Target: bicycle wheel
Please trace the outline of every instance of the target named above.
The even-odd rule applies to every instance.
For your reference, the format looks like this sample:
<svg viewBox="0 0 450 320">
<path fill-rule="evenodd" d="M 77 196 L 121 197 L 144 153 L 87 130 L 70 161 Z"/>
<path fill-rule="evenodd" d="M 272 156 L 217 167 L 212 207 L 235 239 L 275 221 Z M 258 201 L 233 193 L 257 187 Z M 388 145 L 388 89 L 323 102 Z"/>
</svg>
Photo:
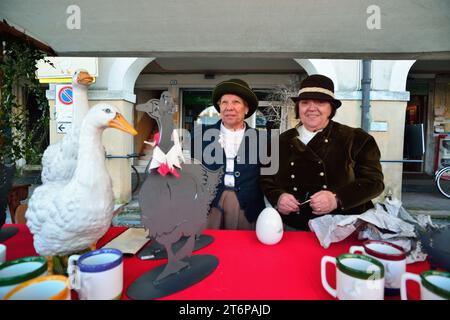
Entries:
<svg viewBox="0 0 450 320">
<path fill-rule="evenodd" d="M 438 172 L 436 176 L 436 185 L 438 189 L 445 197 L 450 198 L 450 167 L 445 167 Z"/>
</svg>

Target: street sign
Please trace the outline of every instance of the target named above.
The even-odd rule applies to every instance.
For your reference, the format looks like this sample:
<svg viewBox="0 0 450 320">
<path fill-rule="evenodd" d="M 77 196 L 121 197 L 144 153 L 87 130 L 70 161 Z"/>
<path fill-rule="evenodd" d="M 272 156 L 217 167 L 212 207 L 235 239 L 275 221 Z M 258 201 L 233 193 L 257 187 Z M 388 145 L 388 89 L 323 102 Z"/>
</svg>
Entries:
<svg viewBox="0 0 450 320">
<path fill-rule="evenodd" d="M 59 134 L 65 134 L 70 130 L 72 122 L 56 122 L 56 127 L 58 135 Z"/>
<path fill-rule="evenodd" d="M 55 101 L 55 113 L 56 129 L 58 134 L 63 134 L 67 133 L 71 126 L 73 115 L 73 91 L 71 85 L 63 84 L 57 84 L 55 87 L 56 94 Z"/>
<path fill-rule="evenodd" d="M 73 99 L 72 87 L 68 85 L 64 86 L 62 86 L 58 89 L 57 94 L 57 104 L 60 104 L 68 106 L 68 105 L 72 105 Z"/>
</svg>

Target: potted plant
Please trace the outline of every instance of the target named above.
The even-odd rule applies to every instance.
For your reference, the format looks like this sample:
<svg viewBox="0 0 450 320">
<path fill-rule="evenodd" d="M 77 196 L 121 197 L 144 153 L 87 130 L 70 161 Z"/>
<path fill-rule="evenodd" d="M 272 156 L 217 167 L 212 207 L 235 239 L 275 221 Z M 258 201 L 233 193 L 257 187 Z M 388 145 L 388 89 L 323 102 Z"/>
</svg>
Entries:
<svg viewBox="0 0 450 320">
<path fill-rule="evenodd" d="M 40 87 L 36 74 L 36 62 L 44 58 L 44 54 L 29 43 L 15 39 L 8 39 L 0 42 L 0 171 L 0 229 L 3 225 L 6 217 L 6 207 L 7 197 L 12 184 L 18 159 L 31 164 L 39 163 L 48 137 L 48 123 L 49 117 L 48 104 L 44 91 Z M 30 119 L 29 101 L 33 100 L 33 105 L 41 110 L 41 117 Z"/>
</svg>

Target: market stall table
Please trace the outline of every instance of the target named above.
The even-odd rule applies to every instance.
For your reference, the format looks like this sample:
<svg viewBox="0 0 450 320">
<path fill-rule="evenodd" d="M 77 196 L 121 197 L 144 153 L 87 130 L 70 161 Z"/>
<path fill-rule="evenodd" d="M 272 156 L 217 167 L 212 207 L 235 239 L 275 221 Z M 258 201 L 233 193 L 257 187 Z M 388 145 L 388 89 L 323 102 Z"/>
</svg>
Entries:
<svg viewBox="0 0 450 320">
<path fill-rule="evenodd" d="M 362 243 L 355 237 L 350 237 L 325 249 L 320 244 L 313 232 L 285 232 L 282 239 L 278 244 L 271 246 L 260 243 L 257 239 L 254 231 L 209 230 L 205 230 L 204 234 L 213 236 L 214 240 L 212 244 L 193 253 L 215 255 L 219 260 L 219 265 L 213 273 L 202 281 L 184 290 L 163 298 L 177 300 L 294 300 L 302 299 L 313 300 L 334 299 L 323 289 L 320 278 L 320 264 L 322 257 L 326 255 L 335 257 L 341 254 L 349 252 L 350 246 Z M 33 247 L 32 236 L 25 224 L 14 224 L 20 229 L 18 234 L 4 242 L 7 247 L 7 261 L 27 256 L 37 255 Z M 125 256 L 124 261 L 124 288 L 122 299 L 129 299 L 126 295 L 126 288 L 144 273 L 166 262 L 168 260 L 142 260 L 135 256 Z M 101 247 L 128 228 L 122 227 L 111 227 L 101 240 L 97 243 L 97 247 Z M 418 274 L 423 271 L 429 270 L 429 262 L 419 262 L 407 265 L 407 271 Z M 412 298 L 418 297 L 418 288 L 411 288 Z M 330 283 L 334 284 L 334 272 L 331 272 Z"/>
</svg>

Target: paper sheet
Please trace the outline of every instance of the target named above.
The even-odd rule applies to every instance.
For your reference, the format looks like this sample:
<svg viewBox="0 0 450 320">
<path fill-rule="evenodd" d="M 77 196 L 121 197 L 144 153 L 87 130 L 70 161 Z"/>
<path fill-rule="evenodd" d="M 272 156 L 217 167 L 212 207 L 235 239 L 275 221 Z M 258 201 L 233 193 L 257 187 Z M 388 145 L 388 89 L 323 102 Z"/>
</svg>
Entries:
<svg viewBox="0 0 450 320">
<path fill-rule="evenodd" d="M 135 254 L 150 240 L 148 237 L 148 231 L 143 228 L 130 228 L 103 246 L 103 248 L 114 248 L 120 250 L 124 254 Z"/>
<path fill-rule="evenodd" d="M 417 261 L 422 261 L 426 259 L 426 253 L 422 250 L 420 242 L 416 234 L 414 225 L 419 225 L 424 228 L 427 225 L 432 224 L 430 216 L 420 215 L 415 219 L 403 208 L 400 200 L 394 199 L 392 200 L 386 199 L 382 204 L 377 203 L 374 208 L 367 211 L 359 215 L 324 215 L 309 221 L 309 227 L 316 235 L 320 243 L 324 248 L 328 248 L 331 243 L 338 242 L 350 236 L 354 231 L 359 230 L 358 237 L 360 239 L 382 240 L 391 242 L 403 247 L 408 254 L 406 263 L 411 263 Z"/>
</svg>

